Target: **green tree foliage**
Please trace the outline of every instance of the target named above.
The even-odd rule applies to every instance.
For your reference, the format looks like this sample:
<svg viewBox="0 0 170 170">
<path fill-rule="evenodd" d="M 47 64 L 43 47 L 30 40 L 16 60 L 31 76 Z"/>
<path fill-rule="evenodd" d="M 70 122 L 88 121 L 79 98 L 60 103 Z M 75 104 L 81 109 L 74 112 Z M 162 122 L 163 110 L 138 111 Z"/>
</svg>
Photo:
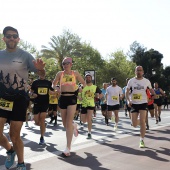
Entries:
<svg viewBox="0 0 170 170">
<path fill-rule="evenodd" d="M 162 65 L 161 60 L 163 59 L 163 55 L 157 51 L 153 49 L 151 49 L 147 51 L 145 47 L 144 47 L 140 44 L 135 41 L 135 42 L 132 43 L 132 45 L 130 45 L 130 50 L 129 55 L 132 60 L 132 61 L 136 63 L 136 65 L 141 65 L 143 67 L 145 75 L 147 78 L 151 78 L 152 76 L 152 72 L 154 69 L 157 73 L 157 74 L 162 72 L 163 67 L 163 63 Z"/>
<path fill-rule="evenodd" d="M 2 38 L 3 38 L 3 34 L 0 33 L 0 50 L 5 49 L 6 46 Z"/>
<path fill-rule="evenodd" d="M 104 61 L 101 57 L 101 54 L 89 44 L 83 43 L 82 44 L 82 56 L 77 58 L 78 57 L 73 57 L 73 69 L 78 70 L 83 77 L 84 77 L 84 72 L 88 70 L 94 70 L 96 75 L 96 84 L 100 87 L 103 80 L 101 78 L 101 70 L 103 69 L 104 65 Z"/>
<path fill-rule="evenodd" d="M 60 71 L 59 66 L 57 63 L 57 60 L 53 58 L 51 58 L 47 59 L 43 57 L 42 60 L 46 63 L 45 67 L 46 73 L 46 79 L 50 80 L 55 78 L 57 72 Z"/>
<path fill-rule="evenodd" d="M 42 48 L 42 56 L 48 58 L 55 58 L 57 61 L 61 70 L 62 70 L 62 62 L 63 58 L 67 56 L 72 57 L 78 57 L 82 56 L 82 46 L 80 40 L 81 40 L 78 35 L 74 34 L 73 34 L 68 30 L 64 30 L 62 35 L 55 37 L 57 36 L 53 36 L 50 38 L 51 42 L 49 42 L 49 47 L 43 45 Z"/>
<path fill-rule="evenodd" d="M 105 68 L 103 76 L 103 80 L 107 81 L 105 82 L 110 82 L 110 81 L 112 77 L 116 77 L 117 80 L 120 87 L 121 87 L 125 86 L 126 82 L 126 78 L 130 78 L 134 77 L 134 72 L 136 65 L 136 64 L 131 61 L 128 60 L 126 55 L 124 54 L 122 50 L 118 50 L 117 52 L 111 53 L 110 58 L 108 62 L 105 62 Z"/>
<path fill-rule="evenodd" d="M 30 53 L 35 57 L 38 57 L 39 55 L 39 53 L 35 47 L 36 46 L 34 46 L 28 42 L 23 40 L 20 40 L 18 45 L 19 47 L 20 48 Z"/>
</svg>

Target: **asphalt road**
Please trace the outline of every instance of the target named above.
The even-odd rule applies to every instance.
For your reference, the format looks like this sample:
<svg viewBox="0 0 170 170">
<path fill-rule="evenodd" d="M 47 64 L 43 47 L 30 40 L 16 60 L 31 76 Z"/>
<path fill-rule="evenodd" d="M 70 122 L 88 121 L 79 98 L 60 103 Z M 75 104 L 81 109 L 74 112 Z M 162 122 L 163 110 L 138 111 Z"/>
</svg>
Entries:
<svg viewBox="0 0 170 170">
<path fill-rule="evenodd" d="M 157 126 L 155 123 L 155 119 L 149 117 L 150 130 L 146 134 L 145 140 L 146 148 L 143 149 L 139 148 L 139 128 L 133 128 L 130 124 L 129 118 L 125 117 L 123 109 L 119 114 L 120 120 L 117 133 L 113 131 L 113 124 L 111 121 L 110 126 L 106 126 L 100 111 L 97 111 L 97 116 L 93 121 L 92 140 L 87 140 L 87 125 L 79 126 L 79 136 L 73 139 L 71 154 L 71 157 L 67 158 L 63 158 L 61 155 L 62 151 L 65 147 L 66 143 L 65 136 L 65 132 L 62 125 L 60 116 L 58 119 L 58 125 L 55 127 L 49 124 L 46 131 L 45 136 L 46 145 L 42 146 L 38 145 L 39 141 L 39 129 L 31 120 L 29 123 L 29 129 L 23 126 L 21 134 L 25 147 L 25 162 L 28 170 L 68 170 L 72 168 L 75 170 L 83 169 L 81 170 L 124 170 L 122 169 L 131 170 L 170 170 L 170 114 L 169 110 L 162 110 L 162 120 Z M 6 156 L 6 150 L 0 147 L 0 170 L 5 170 L 4 163 Z M 8 137 L 8 130 L 5 126 L 4 132 Z"/>
</svg>

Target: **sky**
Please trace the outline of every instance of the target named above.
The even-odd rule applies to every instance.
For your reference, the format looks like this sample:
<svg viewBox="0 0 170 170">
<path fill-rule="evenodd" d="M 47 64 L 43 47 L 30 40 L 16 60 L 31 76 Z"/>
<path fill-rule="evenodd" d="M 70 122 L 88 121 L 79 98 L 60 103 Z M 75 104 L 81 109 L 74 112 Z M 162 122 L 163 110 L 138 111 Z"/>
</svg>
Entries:
<svg viewBox="0 0 170 170">
<path fill-rule="evenodd" d="M 127 53 L 131 44 L 136 41 L 148 49 L 152 48 L 162 53 L 164 57 L 162 63 L 166 66 L 170 66 L 170 51 L 169 47 L 170 43 L 170 24 L 169 20 L 170 16 L 170 0 L 2 0 L 0 4 L 1 7 L 0 12 L 0 32 L 2 33 L 3 28 L 7 26 L 12 26 L 18 29 L 20 38 L 35 46 L 40 51 L 42 45 L 48 46 L 48 43 L 53 35 L 57 36 L 62 34 L 64 29 L 69 30 L 73 33 L 78 35 L 82 40 L 82 42 L 90 43 L 92 47 L 96 49 L 101 53 L 102 57 L 108 59 L 108 55 L 120 49 Z"/>
</svg>

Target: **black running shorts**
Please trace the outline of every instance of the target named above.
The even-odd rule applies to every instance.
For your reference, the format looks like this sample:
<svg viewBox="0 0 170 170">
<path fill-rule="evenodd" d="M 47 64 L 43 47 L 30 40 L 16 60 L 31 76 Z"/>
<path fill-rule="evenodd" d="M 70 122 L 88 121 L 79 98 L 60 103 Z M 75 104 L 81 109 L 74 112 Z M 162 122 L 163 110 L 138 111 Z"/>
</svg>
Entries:
<svg viewBox="0 0 170 170">
<path fill-rule="evenodd" d="M 58 102 L 60 108 L 63 109 L 68 109 L 66 108 L 70 105 L 76 105 L 77 103 L 77 97 L 75 95 L 69 96 L 65 96 L 61 95 Z"/>
</svg>

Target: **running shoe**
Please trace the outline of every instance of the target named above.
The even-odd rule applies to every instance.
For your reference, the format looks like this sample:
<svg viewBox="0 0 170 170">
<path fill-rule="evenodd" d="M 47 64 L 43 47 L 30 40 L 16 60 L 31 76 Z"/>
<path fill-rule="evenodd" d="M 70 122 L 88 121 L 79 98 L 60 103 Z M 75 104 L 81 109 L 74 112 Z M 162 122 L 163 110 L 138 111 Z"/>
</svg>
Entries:
<svg viewBox="0 0 170 170">
<path fill-rule="evenodd" d="M 14 150 L 14 152 L 10 153 L 12 152 L 5 152 L 7 153 L 7 157 L 5 162 L 5 166 L 8 170 L 9 169 L 14 165 L 16 153 Z"/>
<path fill-rule="evenodd" d="M 156 120 L 156 124 L 158 124 L 158 120 Z"/>
<path fill-rule="evenodd" d="M 62 153 L 63 156 L 68 157 L 70 156 L 70 149 L 69 151 L 68 146 Z"/>
<path fill-rule="evenodd" d="M 141 148 L 145 148 L 145 145 L 143 140 L 141 140 L 140 143 L 139 147 Z"/>
<path fill-rule="evenodd" d="M 26 168 L 25 164 L 17 164 L 17 166 L 16 170 L 26 170 Z"/>
<path fill-rule="evenodd" d="M 74 131 L 73 132 L 75 137 L 79 136 L 78 135 L 77 123 L 73 123 L 74 129 Z"/>
<path fill-rule="evenodd" d="M 39 145 L 44 145 L 45 144 L 45 140 L 44 139 L 40 139 Z"/>
<path fill-rule="evenodd" d="M 91 133 L 88 133 L 87 138 L 87 139 L 91 139 L 92 138 Z"/>
<path fill-rule="evenodd" d="M 117 131 L 118 129 L 118 127 L 116 126 L 114 126 L 114 131 Z"/>
</svg>

